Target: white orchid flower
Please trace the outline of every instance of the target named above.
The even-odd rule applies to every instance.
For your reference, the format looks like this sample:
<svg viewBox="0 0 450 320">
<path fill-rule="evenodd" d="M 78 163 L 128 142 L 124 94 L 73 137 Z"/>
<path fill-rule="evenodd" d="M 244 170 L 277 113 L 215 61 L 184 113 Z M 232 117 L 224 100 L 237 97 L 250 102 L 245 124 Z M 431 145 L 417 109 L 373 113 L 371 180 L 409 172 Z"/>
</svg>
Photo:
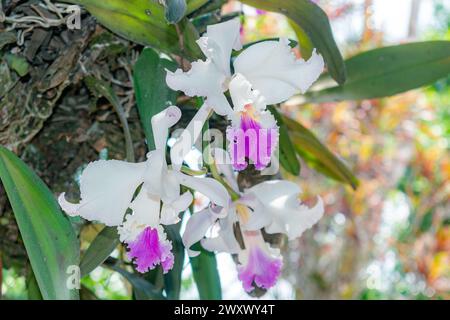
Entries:
<svg viewBox="0 0 450 320">
<path fill-rule="evenodd" d="M 227 213 L 215 210 L 211 207 L 193 214 L 187 223 L 186 230 L 183 236 L 183 242 L 190 256 L 196 256 L 198 252 L 191 250 L 191 246 L 199 241 L 205 249 L 211 251 L 226 252 L 238 255 L 239 264 L 238 269 L 239 278 L 243 283 L 245 291 L 253 291 L 255 283 L 258 287 L 267 289 L 273 286 L 280 275 L 282 263 L 279 251 L 270 247 L 264 240 L 261 229 L 270 234 L 281 233 L 287 234 L 289 241 L 300 237 L 304 231 L 312 227 L 322 216 L 324 212 L 323 202 L 319 196 L 316 205 L 310 208 L 300 202 L 299 198 L 301 191 L 298 185 L 292 182 L 281 180 L 273 180 L 260 183 L 244 191 L 239 199 L 234 201 L 229 207 Z M 211 228 L 219 228 L 216 237 L 204 237 Z M 242 248 L 235 236 L 237 230 L 241 231 L 244 248 Z M 226 173 L 225 165 L 221 165 L 220 169 L 227 179 L 235 179 Z M 230 186 L 238 193 L 237 186 L 230 181 Z M 215 157 L 219 153 L 223 154 L 223 150 L 214 149 Z M 233 227 L 239 222 L 239 230 Z"/>
<path fill-rule="evenodd" d="M 232 50 L 239 50 L 243 47 L 240 42 L 240 23 L 237 18 L 226 22 L 208 26 L 207 31 L 197 42 L 206 57 L 204 61 L 200 60 L 193 62 L 190 70 L 184 73 L 180 68 L 174 72 L 167 71 L 166 82 L 171 89 L 183 91 L 188 96 L 206 97 L 203 109 L 213 109 L 217 114 L 227 116 L 231 121 L 231 125 L 228 130 L 227 137 L 230 142 L 229 148 L 235 170 L 243 170 L 247 165 L 245 158 L 251 160 L 257 169 L 262 169 L 267 166 L 278 141 L 278 127 L 274 118 L 266 109 L 266 104 L 275 104 L 280 103 L 288 99 L 298 92 L 304 93 L 319 76 L 323 70 L 324 64 L 323 58 L 314 50 L 310 60 L 297 59 L 289 46 L 289 41 L 285 39 L 265 41 L 257 43 L 245 49 L 238 55 L 233 64 L 234 75 L 231 71 L 230 64 Z M 232 108 L 224 94 L 229 89 L 234 108 Z M 196 136 L 191 133 L 192 138 Z"/>
<path fill-rule="evenodd" d="M 64 193 L 60 195 L 58 200 L 61 207 L 70 216 L 80 216 L 88 220 L 101 222 L 109 226 L 117 226 L 121 241 L 127 244 L 129 249 L 128 256 L 133 259 L 139 272 L 146 272 L 160 263 L 165 273 L 172 268 L 174 260 L 171 243 L 167 238 L 162 226 L 178 223 L 179 219 L 178 214 L 186 210 L 192 202 L 193 198 L 191 192 L 186 192 L 180 195 L 180 184 L 202 193 L 219 206 L 226 207 L 230 200 L 226 189 L 218 182 L 210 178 L 198 178 L 189 176 L 177 170 L 169 168 L 165 159 L 165 151 L 169 128 L 179 121 L 181 114 L 180 108 L 172 105 L 155 116 L 151 119 L 156 149 L 147 153 L 147 161 L 140 163 L 133 163 L 115 160 L 105 160 L 95 161 L 89 164 L 82 174 L 80 182 L 81 201 L 77 204 L 66 201 Z"/>
</svg>

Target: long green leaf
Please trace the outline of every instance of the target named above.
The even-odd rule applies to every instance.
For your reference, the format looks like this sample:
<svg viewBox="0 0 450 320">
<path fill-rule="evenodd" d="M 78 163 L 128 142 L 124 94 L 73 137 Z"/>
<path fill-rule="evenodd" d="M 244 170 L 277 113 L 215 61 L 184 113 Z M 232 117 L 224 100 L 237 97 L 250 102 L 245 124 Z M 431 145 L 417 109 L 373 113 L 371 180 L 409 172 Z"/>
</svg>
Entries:
<svg viewBox="0 0 450 320">
<path fill-rule="evenodd" d="M 269 109 L 274 116 L 277 121 L 279 128 L 279 158 L 281 166 L 286 170 L 292 174 L 298 176 L 300 173 L 300 163 L 297 157 L 297 154 L 293 144 L 289 136 L 289 133 L 281 115 L 274 106 L 269 106 Z"/>
<path fill-rule="evenodd" d="M 181 223 L 174 225 L 170 225 L 165 227 L 168 239 L 172 242 L 172 252 L 175 258 L 173 267 L 168 273 L 164 275 L 164 285 L 168 300 L 169 299 L 179 299 L 181 288 L 181 277 L 183 269 L 184 257 L 184 248 L 181 237 L 179 231 L 180 226 L 181 228 Z"/>
<path fill-rule="evenodd" d="M 187 6 L 186 15 L 189 15 L 199 9 L 205 5 L 210 1 L 208 0 L 187 0 Z"/>
<path fill-rule="evenodd" d="M 189 21 L 185 20 L 181 21 L 178 26 L 182 38 L 181 42 L 175 25 L 168 24 L 165 18 L 165 9 L 158 1 L 138 0 L 110 0 L 106 1 L 90 0 L 62 0 L 66 2 L 78 4 L 83 6 L 102 24 L 112 31 L 125 38 L 143 45 L 147 45 L 169 53 L 181 54 L 191 58 L 198 58 L 202 56 L 200 51 L 194 40 L 198 38 L 195 29 Z M 184 48 L 179 45 L 182 43 Z"/>
<path fill-rule="evenodd" d="M 137 275 L 129 272 L 125 270 L 114 264 L 108 264 L 107 266 L 111 269 L 117 272 L 129 281 L 133 288 L 136 300 L 164 300 L 165 298 L 158 289 L 149 282 Z"/>
<path fill-rule="evenodd" d="M 186 0 L 165 0 L 165 16 L 166 20 L 170 23 L 176 23 L 180 21 L 182 19 L 186 12 L 187 8 Z"/>
<path fill-rule="evenodd" d="M 199 243 L 196 243 L 192 248 L 197 251 L 201 252 L 198 256 L 194 257 L 190 257 L 190 261 L 193 273 L 193 276 L 196 283 L 199 294 L 201 300 L 222 300 L 221 284 L 217 268 L 217 263 L 215 254 L 204 249 L 203 249 Z"/>
<path fill-rule="evenodd" d="M 29 273 L 26 280 L 26 284 L 28 296 L 28 300 L 42 300 L 42 295 L 39 289 L 36 279 L 32 270 L 29 270 Z"/>
<path fill-rule="evenodd" d="M 88 274 L 105 261 L 119 244 L 120 243 L 119 238 L 116 227 L 104 227 L 92 242 L 86 251 L 81 260 L 80 267 L 82 277 Z"/>
<path fill-rule="evenodd" d="M 310 102 L 323 102 L 379 98 L 393 95 L 423 86 L 432 84 L 439 79 L 450 74 L 450 41 L 427 41 L 380 48 L 361 53 L 345 61 L 349 80 L 342 86 L 334 86 L 318 91 L 311 91 L 304 97 Z"/>
<path fill-rule="evenodd" d="M 154 115 L 166 108 L 167 106 L 175 104 L 177 93 L 168 88 L 165 82 L 166 73 L 165 68 L 173 70 L 177 67 L 175 63 L 167 59 L 161 58 L 152 48 L 145 48 L 141 53 L 134 67 L 134 71 L 133 76 L 136 99 L 140 117 L 143 126 L 149 149 L 154 149 L 154 142 L 150 119 Z"/>
<path fill-rule="evenodd" d="M 301 52 L 302 58 L 307 59 L 311 57 L 314 47 L 314 46 L 310 39 L 304 30 L 297 24 L 294 21 L 290 20 L 289 23 L 292 28 L 296 34 L 299 46 Z"/>
<path fill-rule="evenodd" d="M 324 11 L 312 1 L 308 0 L 279 0 L 275 1 L 259 0 L 242 0 L 243 3 L 262 9 L 283 14 L 298 25 L 306 34 L 314 46 L 324 58 L 331 76 L 340 84 L 344 83 L 346 79 L 346 74 L 344 62 L 334 39 L 328 18 Z"/>
<path fill-rule="evenodd" d="M 299 123 L 289 118 L 284 116 L 283 119 L 290 131 L 290 136 L 299 155 L 309 164 L 313 164 L 313 168 L 326 175 L 336 180 L 349 184 L 355 189 L 358 185 L 358 181 L 349 168 L 340 160 L 325 146 L 320 142 L 312 132 Z"/>
<path fill-rule="evenodd" d="M 78 299 L 78 289 L 68 289 L 66 283 L 69 276 L 66 272 L 69 266 L 78 265 L 79 261 L 79 244 L 70 222 L 62 213 L 52 193 L 41 179 L 20 159 L 10 151 L 0 145 L 0 176 L 13 210 L 30 262 L 42 295 L 44 299 Z"/>
</svg>

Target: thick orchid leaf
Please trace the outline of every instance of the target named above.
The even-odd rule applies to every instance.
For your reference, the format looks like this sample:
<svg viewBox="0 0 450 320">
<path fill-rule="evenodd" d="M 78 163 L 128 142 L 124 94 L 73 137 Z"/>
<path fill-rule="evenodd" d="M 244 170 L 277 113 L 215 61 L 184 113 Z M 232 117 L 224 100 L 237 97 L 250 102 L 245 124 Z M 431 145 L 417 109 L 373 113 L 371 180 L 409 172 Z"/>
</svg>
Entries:
<svg viewBox="0 0 450 320">
<path fill-rule="evenodd" d="M 290 131 L 290 136 L 299 155 L 310 165 L 315 169 L 320 172 L 335 180 L 349 184 L 352 188 L 356 189 L 359 182 L 348 167 L 340 160 L 325 146 L 320 142 L 312 132 L 299 123 L 287 117 L 283 117 L 284 122 Z"/>
<path fill-rule="evenodd" d="M 164 4 L 165 8 L 165 16 L 166 20 L 170 23 L 176 23 L 180 21 L 184 16 L 186 12 L 187 8 L 186 0 L 165 0 Z"/>
<path fill-rule="evenodd" d="M 226 0 L 188 0 L 187 5 L 188 6 L 187 11 L 187 15 L 189 15 L 189 18 L 194 18 L 203 15 L 215 13 L 217 14 L 220 10 L 223 5 L 228 1 Z"/>
<path fill-rule="evenodd" d="M 346 79 L 346 71 L 342 56 L 335 42 L 327 15 L 321 8 L 312 1 L 308 0 L 279 0 L 275 1 L 259 0 L 242 0 L 242 2 L 248 5 L 265 10 L 281 13 L 297 24 L 306 34 L 314 46 L 323 57 L 326 62 L 329 71 L 331 75 L 339 84 L 343 84 Z"/>
<path fill-rule="evenodd" d="M 165 8 L 159 1 L 137 0 L 110 0 L 106 1 L 90 0 L 65 0 L 63 1 L 84 6 L 100 23 L 115 33 L 131 41 L 157 49 L 169 53 L 179 54 L 193 59 L 202 57 L 202 55 L 195 41 L 198 37 L 195 29 L 189 21 L 183 20 L 178 25 L 179 35 L 175 26 L 167 23 L 165 16 Z M 182 38 L 180 42 L 179 34 Z"/>
<path fill-rule="evenodd" d="M 301 53 L 303 59 L 308 59 L 311 57 L 314 47 L 314 46 L 309 37 L 303 29 L 297 24 L 293 21 L 290 20 L 289 23 L 296 35 L 299 46 Z"/>
<path fill-rule="evenodd" d="M 186 15 L 190 15 L 191 14 L 205 5 L 210 1 L 208 0 L 187 0 L 187 6 Z"/>
<path fill-rule="evenodd" d="M 176 64 L 168 59 L 162 58 L 151 48 L 145 48 L 141 53 L 134 67 L 133 75 L 135 94 L 141 122 L 143 126 L 149 149 L 154 149 L 154 142 L 150 119 L 154 115 L 162 111 L 167 107 L 176 103 L 177 93 L 169 88 L 166 84 L 165 80 L 166 74 L 166 68 L 172 71 L 176 70 Z"/>
<path fill-rule="evenodd" d="M 136 300 L 164 300 L 165 298 L 157 288 L 149 282 L 144 279 L 138 275 L 127 271 L 118 266 L 114 264 L 108 264 L 109 268 L 117 272 L 125 278 L 132 285 L 134 293 Z"/>
<path fill-rule="evenodd" d="M 370 99 L 390 96 L 423 86 L 432 84 L 450 73 L 450 41 L 427 41 L 380 48 L 361 53 L 345 61 L 349 78 L 343 86 L 334 86 L 318 91 L 310 91 L 305 98 L 310 102 L 324 102 L 348 100 Z M 323 77 L 322 81 L 327 78 Z"/>
<path fill-rule="evenodd" d="M 214 253 L 207 251 L 200 246 L 199 242 L 192 247 L 193 250 L 202 252 L 198 256 L 194 257 L 190 257 L 190 261 L 193 273 L 193 276 L 196 283 L 199 294 L 199 298 L 202 300 L 221 300 L 222 296 L 220 278 L 218 273 L 216 257 Z"/>
<path fill-rule="evenodd" d="M 26 285 L 28 297 L 28 300 L 42 300 L 43 298 L 33 272 L 30 270 L 26 280 Z"/>
<path fill-rule="evenodd" d="M 297 154 L 293 144 L 289 136 L 289 132 L 284 122 L 282 116 L 278 112 L 274 106 L 269 106 L 269 109 L 274 116 L 277 121 L 279 128 L 279 160 L 281 165 L 285 170 L 294 175 L 297 176 L 300 174 L 300 163 L 297 157 Z"/>
<path fill-rule="evenodd" d="M 185 252 L 181 237 L 179 231 L 180 226 L 181 228 L 181 223 L 174 225 L 166 226 L 165 228 L 168 238 L 172 243 L 172 252 L 175 258 L 173 267 L 168 273 L 164 275 L 164 286 L 168 299 L 179 299 L 181 288 L 181 277 L 183 269 Z"/>
<path fill-rule="evenodd" d="M 81 275 L 82 277 L 88 274 L 105 261 L 119 244 L 120 243 L 119 238 L 116 227 L 104 227 L 98 234 L 92 242 L 86 251 L 81 260 L 80 265 Z"/>
<path fill-rule="evenodd" d="M 99 299 L 94 292 L 90 289 L 83 285 L 81 285 L 80 290 L 80 300 L 99 300 Z"/>
<path fill-rule="evenodd" d="M 20 159 L 10 151 L 0 145 L 0 177 L 10 202 L 40 291 L 44 299 L 78 299 L 78 291 L 67 286 L 69 278 L 72 274 L 67 273 L 69 267 L 79 265 L 79 244 L 77 238 L 70 222 L 62 213 L 53 194 L 39 177 Z"/>
</svg>

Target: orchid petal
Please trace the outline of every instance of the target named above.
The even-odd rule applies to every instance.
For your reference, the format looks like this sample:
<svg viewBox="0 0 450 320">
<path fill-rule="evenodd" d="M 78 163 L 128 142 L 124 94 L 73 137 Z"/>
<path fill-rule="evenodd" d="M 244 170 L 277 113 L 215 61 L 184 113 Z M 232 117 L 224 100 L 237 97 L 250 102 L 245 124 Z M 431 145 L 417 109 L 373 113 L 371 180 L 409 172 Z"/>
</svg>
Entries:
<svg viewBox="0 0 450 320">
<path fill-rule="evenodd" d="M 240 263 L 238 266 L 238 277 L 242 282 L 245 291 L 250 292 L 254 290 L 254 283 L 258 288 L 269 289 L 275 285 L 281 273 L 282 261 L 279 252 L 268 247 L 264 240 L 260 231 L 255 232 L 244 232 L 243 235 L 246 248 L 239 252 L 238 258 Z M 274 254 L 271 252 L 277 252 Z"/>
<path fill-rule="evenodd" d="M 167 239 L 166 235 L 161 226 L 156 228 L 146 227 L 138 236 L 134 241 L 128 243 L 128 258 L 134 260 L 135 265 L 138 272 L 144 273 L 155 268 L 160 263 L 164 274 L 168 272 L 173 267 L 174 261 L 174 256 L 172 252 L 172 243 Z"/>
<path fill-rule="evenodd" d="M 235 237 L 233 227 L 234 224 L 237 220 L 235 213 L 231 212 L 224 218 L 219 220 L 219 224 L 220 228 L 218 236 L 210 238 L 205 238 L 201 240 L 201 243 L 204 248 L 209 251 L 225 252 L 233 254 L 238 253 L 241 249 Z"/>
<path fill-rule="evenodd" d="M 278 41 L 264 41 L 253 45 L 243 51 L 236 59 L 234 63 L 235 72 L 243 74 L 248 81 L 252 84 L 253 89 L 259 90 L 265 98 L 267 104 L 271 105 L 285 101 L 299 91 L 303 94 L 320 75 L 324 67 L 324 61 L 321 55 L 317 54 L 314 50 L 310 59 L 306 62 L 302 59 L 297 59 L 288 44 L 288 39 L 281 39 Z"/>
<path fill-rule="evenodd" d="M 152 194 L 161 195 L 162 191 L 162 185 L 164 178 L 167 173 L 167 166 L 165 158 L 165 151 L 160 149 L 156 149 L 147 153 L 147 161 L 148 165 L 144 175 L 145 179 L 144 179 L 147 191 Z"/>
<path fill-rule="evenodd" d="M 210 199 L 211 202 L 219 206 L 224 207 L 228 207 L 231 200 L 229 194 L 224 186 L 214 179 L 210 178 L 204 178 L 192 177 L 187 175 L 180 172 L 176 173 L 180 183 L 185 186 L 201 193 Z"/>
<path fill-rule="evenodd" d="M 214 111 L 220 115 L 225 115 L 231 113 L 231 108 L 226 98 L 223 93 L 225 91 L 224 85 L 227 75 L 223 74 L 211 60 L 207 59 L 206 61 L 199 60 L 192 63 L 191 69 L 187 72 L 183 72 L 181 69 L 177 69 L 174 73 L 167 70 L 166 81 L 167 84 L 171 89 L 183 91 L 186 95 L 191 96 L 206 97 L 206 103 L 215 110 Z"/>
<path fill-rule="evenodd" d="M 264 214 L 272 217 L 271 223 L 265 226 L 266 233 L 284 233 L 288 236 L 289 240 L 299 237 L 307 229 L 311 228 L 322 216 L 324 212 L 324 207 L 320 196 L 317 203 L 314 207 L 310 208 L 302 204 L 298 198 L 301 189 L 293 182 L 276 180 L 278 181 L 267 181 L 259 184 L 247 190 L 254 194 L 264 206 Z M 250 223 L 257 223 L 253 221 Z"/>
<path fill-rule="evenodd" d="M 271 212 L 274 218 L 272 223 L 264 229 L 269 233 L 285 233 L 290 241 L 301 236 L 304 231 L 310 228 L 320 220 L 324 212 L 324 207 L 322 199 L 319 197 L 315 207 L 309 208 L 305 205 L 300 204 L 296 196 L 285 198 L 285 203 L 274 206 L 274 210 Z"/>
<path fill-rule="evenodd" d="M 253 194 L 260 199 L 263 203 L 268 205 L 275 200 L 286 195 L 297 194 L 301 193 L 301 189 L 298 184 L 290 181 L 282 180 L 272 180 L 260 183 L 246 190 L 246 193 Z"/>
<path fill-rule="evenodd" d="M 164 176 L 163 177 L 161 198 L 163 202 L 173 202 L 179 199 L 181 190 L 179 181 L 176 173 L 172 170 L 168 170 Z"/>
<path fill-rule="evenodd" d="M 259 91 L 253 90 L 250 82 L 241 74 L 237 73 L 233 77 L 229 84 L 230 95 L 232 100 L 235 113 L 244 111 L 246 106 L 250 105 L 258 111 L 262 111 L 266 109 L 265 98 L 261 95 Z"/>
<path fill-rule="evenodd" d="M 216 113 L 220 115 L 226 115 L 231 113 L 231 108 L 223 92 L 227 90 L 226 81 L 231 75 L 230 70 L 230 63 L 231 53 L 233 49 L 240 50 L 242 46 L 240 42 L 240 23 L 238 19 L 234 19 L 226 22 L 208 26 L 207 31 L 197 42 L 203 52 L 207 58 L 205 61 L 198 60 L 192 63 L 191 68 L 188 72 L 183 72 L 180 68 L 173 72 L 167 71 L 166 82 L 169 87 L 174 90 L 180 90 L 189 96 L 207 97 L 205 102 L 209 106 L 213 108 Z"/>
<path fill-rule="evenodd" d="M 109 226 L 117 226 L 121 224 L 127 209 L 130 205 L 134 193 L 137 188 L 144 180 L 143 176 L 147 165 L 145 162 L 141 163 L 129 163 L 124 161 L 112 160 L 99 160 L 89 164 L 83 172 L 81 176 L 80 185 L 80 195 L 81 201 L 77 204 L 70 203 L 65 199 L 64 194 L 61 194 L 58 200 L 61 207 L 70 216 L 78 215 L 90 221 L 99 221 Z"/>
<path fill-rule="evenodd" d="M 180 220 L 179 213 L 184 211 L 188 209 L 189 205 L 192 203 L 193 199 L 192 193 L 188 191 L 182 194 L 179 198 L 174 201 L 170 203 L 163 202 L 163 206 L 162 206 L 160 223 L 166 225 L 177 224 Z"/>
<path fill-rule="evenodd" d="M 151 120 L 153 135 L 154 136 L 155 148 L 165 150 L 167 138 L 168 138 L 168 129 L 177 123 L 181 117 L 181 110 L 176 106 L 170 106 L 159 113 L 153 116 Z"/>
<path fill-rule="evenodd" d="M 191 250 L 190 247 L 194 244 L 201 240 L 205 235 L 208 229 L 213 225 L 217 218 L 210 212 L 209 207 L 199 212 L 194 213 L 189 219 L 187 223 L 185 231 L 182 238 L 185 247 L 190 257 L 196 256 L 201 252 Z"/>
<path fill-rule="evenodd" d="M 203 127 L 209 116 L 211 109 L 207 104 L 203 104 L 191 120 L 180 136 L 172 147 L 170 151 L 171 162 L 174 170 L 180 170 L 184 159 L 188 153 L 192 150 L 192 148 L 198 139 L 202 132 Z"/>
<path fill-rule="evenodd" d="M 155 227 L 159 224 L 160 204 L 160 198 L 147 192 L 143 186 L 139 193 L 129 206 L 132 210 L 135 217 L 139 223 L 144 224 L 151 227 Z"/>
<path fill-rule="evenodd" d="M 230 76 L 230 59 L 232 50 L 240 50 L 242 46 L 240 39 L 240 22 L 238 18 L 224 22 L 207 26 L 207 31 L 197 42 L 199 46 L 205 55 L 207 57 L 213 61 L 221 72 L 227 76 Z"/>
<path fill-rule="evenodd" d="M 248 230 L 252 231 L 261 229 L 269 225 L 272 221 L 272 216 L 270 211 L 266 210 L 266 207 L 258 198 L 251 194 L 245 194 L 239 201 L 243 203 L 246 206 L 252 209 L 252 213 L 248 216 L 250 217 L 245 221 L 241 221 L 241 228 L 244 230 Z"/>
</svg>

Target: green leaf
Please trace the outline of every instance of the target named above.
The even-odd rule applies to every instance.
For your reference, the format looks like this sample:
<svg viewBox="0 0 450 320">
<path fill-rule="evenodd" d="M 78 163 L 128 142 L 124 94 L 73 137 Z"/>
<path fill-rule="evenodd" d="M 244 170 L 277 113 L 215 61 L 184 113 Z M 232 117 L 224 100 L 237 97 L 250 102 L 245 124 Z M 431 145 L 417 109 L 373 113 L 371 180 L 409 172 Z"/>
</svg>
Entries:
<svg viewBox="0 0 450 320">
<path fill-rule="evenodd" d="M 361 53 L 345 61 L 349 80 L 342 86 L 334 86 L 318 91 L 310 91 L 305 97 L 308 102 L 324 102 L 348 100 L 370 99 L 390 96 L 423 86 L 432 84 L 450 73 L 450 41 L 427 41 L 380 48 Z"/>
<path fill-rule="evenodd" d="M 134 83 L 135 94 L 141 122 L 143 126 L 149 149 L 150 150 L 154 149 L 154 142 L 151 124 L 151 117 L 165 109 L 168 106 L 176 104 L 177 93 L 168 88 L 165 81 L 166 73 L 166 68 L 172 71 L 176 68 L 176 64 L 168 59 L 162 58 L 151 48 L 145 48 L 141 53 L 134 67 L 133 77 Z"/>
<path fill-rule="evenodd" d="M 27 277 L 26 284 L 28 296 L 28 300 L 42 300 L 42 295 L 39 289 L 36 279 L 32 270 L 29 270 L 29 273 Z"/>
<path fill-rule="evenodd" d="M 351 185 L 353 189 L 356 189 L 359 183 L 357 179 L 346 165 L 340 160 L 325 146 L 318 140 L 312 132 L 299 123 L 287 117 L 283 116 L 284 122 L 290 131 L 290 136 L 298 153 L 308 164 L 312 164 L 312 167 L 322 173 L 334 179 Z"/>
<path fill-rule="evenodd" d="M 108 264 L 107 266 L 111 269 L 117 272 L 129 281 L 133 288 L 136 300 L 164 300 L 165 298 L 158 289 L 149 282 L 137 275 L 129 272 L 125 270 L 114 264 Z"/>
<path fill-rule="evenodd" d="M 202 7 L 210 1 L 208 0 L 187 0 L 187 6 L 186 15 L 189 15 Z"/>
<path fill-rule="evenodd" d="M 198 256 L 194 257 L 190 257 L 190 261 L 193 273 L 193 276 L 196 283 L 199 294 L 200 300 L 221 300 L 222 298 L 220 278 L 218 273 L 216 257 L 214 253 L 207 251 L 201 247 L 202 246 L 198 243 L 191 247 L 193 250 L 202 252 Z"/>
<path fill-rule="evenodd" d="M 181 237 L 179 231 L 182 223 L 177 223 L 179 224 L 166 226 L 165 229 L 168 238 L 172 243 L 172 252 L 174 255 L 174 266 L 168 273 L 164 275 L 164 285 L 168 300 L 169 299 L 179 299 L 181 288 L 181 277 L 183 269 L 184 257 L 184 248 Z"/>
<path fill-rule="evenodd" d="M 68 278 L 67 267 L 79 264 L 79 244 L 70 222 L 62 213 L 53 194 L 39 177 L 18 157 L 4 147 L 0 145 L 0 177 L 10 202 L 37 282 L 44 299 L 78 299 L 78 290 L 69 290 L 66 285 Z"/>
<path fill-rule="evenodd" d="M 27 61 L 24 57 L 13 54 L 7 54 L 6 53 L 5 58 L 10 68 L 17 72 L 18 75 L 22 77 L 26 75 L 29 71 L 29 65 Z"/>
<path fill-rule="evenodd" d="M 297 157 L 297 154 L 293 144 L 289 136 L 289 133 L 281 115 L 278 112 L 274 106 L 269 106 L 268 108 L 274 116 L 276 120 L 279 127 L 279 158 L 281 166 L 286 170 L 297 177 L 300 173 L 300 163 Z"/>
<path fill-rule="evenodd" d="M 80 300 L 99 300 L 98 298 L 93 291 L 86 287 L 87 286 L 81 285 L 80 290 Z"/>
<path fill-rule="evenodd" d="M 165 0 L 165 16 L 166 20 L 170 23 L 176 23 L 180 21 L 184 16 L 186 12 L 187 9 L 186 0 Z"/>
<path fill-rule="evenodd" d="M 187 14 L 191 18 L 198 17 L 202 15 L 207 15 L 214 14 L 217 16 L 221 16 L 220 11 L 222 7 L 228 0 L 188 0 L 187 5 L 188 6 L 187 10 Z"/>
<path fill-rule="evenodd" d="M 86 251 L 81 260 L 80 265 L 81 275 L 82 277 L 88 274 L 105 261 L 119 244 L 120 243 L 119 238 L 116 227 L 104 227 L 98 234 L 92 242 L 89 247 Z"/>
<path fill-rule="evenodd" d="M 175 26 L 166 22 L 165 15 L 165 9 L 158 1 L 140 0 L 110 0 L 106 1 L 90 0 L 63 0 L 67 2 L 82 5 L 103 25 L 115 33 L 131 41 L 158 49 L 168 53 L 173 53 L 194 58 L 200 58 L 202 54 L 195 41 L 198 37 L 195 29 L 190 22 L 185 19 L 178 24 L 182 41 L 180 40 Z M 185 48 L 179 47 L 182 42 Z"/>
<path fill-rule="evenodd" d="M 312 54 L 314 47 L 314 46 L 310 39 L 304 30 L 297 24 L 293 21 L 289 19 L 289 25 L 291 26 L 295 33 L 297 37 L 298 42 L 302 57 L 305 60 L 310 58 Z"/>
<path fill-rule="evenodd" d="M 335 42 L 327 15 L 322 9 L 313 2 L 309 0 L 279 0 L 275 1 L 259 0 L 242 0 L 241 2 L 254 7 L 269 11 L 277 12 L 283 14 L 298 25 L 306 34 L 314 46 L 323 57 L 326 62 L 329 71 L 331 75 L 339 84 L 343 84 L 346 79 L 346 71 L 343 59 Z"/>
</svg>

